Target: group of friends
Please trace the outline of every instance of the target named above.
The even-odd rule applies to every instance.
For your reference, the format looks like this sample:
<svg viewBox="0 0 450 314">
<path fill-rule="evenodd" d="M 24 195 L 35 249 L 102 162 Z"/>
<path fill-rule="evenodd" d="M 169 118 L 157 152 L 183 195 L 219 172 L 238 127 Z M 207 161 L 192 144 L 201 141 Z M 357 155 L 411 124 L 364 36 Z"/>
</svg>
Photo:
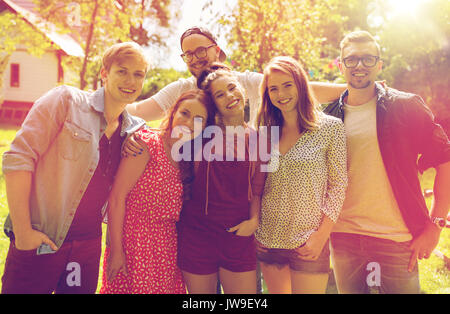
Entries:
<svg viewBox="0 0 450 314">
<path fill-rule="evenodd" d="M 347 84 L 309 82 L 303 67 L 290 56 L 278 56 L 269 61 L 263 73 L 234 71 L 224 63 L 226 56 L 209 30 L 193 26 L 181 35 L 181 56 L 193 76 L 173 82 L 148 99 L 138 102 L 149 65 L 143 49 L 133 42 L 115 44 L 104 53 L 101 74 L 103 87 L 92 93 L 67 86 L 56 87 L 36 101 L 3 159 L 9 213 L 3 229 L 11 240 L 2 280 L 2 293 L 96 293 L 102 244 L 102 222 L 107 222 L 107 240 L 100 293 L 216 293 L 219 281 L 224 293 L 258 293 L 262 275 L 270 293 L 325 293 L 331 264 L 339 293 L 368 293 L 368 265 L 375 262 L 379 267 L 379 289 L 385 293 L 420 293 L 417 259 L 428 258 L 438 244 L 441 231 L 445 227 L 450 203 L 450 141 L 422 99 L 416 95 L 396 90 L 375 79 L 383 68 L 379 44 L 367 31 L 357 31 L 346 35 L 341 43 L 339 68 Z M 418 173 L 432 167 L 436 169 L 433 207 L 428 211 L 421 189 Z M 260 130 L 277 128 L 277 136 L 262 138 Z M 148 127 L 145 122 L 164 118 L 158 129 Z M 180 149 L 193 158 L 180 160 L 173 157 Z M 78 265 L 79 281 L 67 280 L 74 273 L 73 264 Z M 255 159 L 251 138 L 260 138 Z M 270 159 L 260 157 L 261 147 L 268 148 Z M 237 127 L 246 132 L 229 135 L 229 130 Z M 319 103 L 329 103 L 323 111 Z M 206 134 L 211 127 L 218 132 Z M 187 145 L 199 140 L 201 145 Z"/>
</svg>

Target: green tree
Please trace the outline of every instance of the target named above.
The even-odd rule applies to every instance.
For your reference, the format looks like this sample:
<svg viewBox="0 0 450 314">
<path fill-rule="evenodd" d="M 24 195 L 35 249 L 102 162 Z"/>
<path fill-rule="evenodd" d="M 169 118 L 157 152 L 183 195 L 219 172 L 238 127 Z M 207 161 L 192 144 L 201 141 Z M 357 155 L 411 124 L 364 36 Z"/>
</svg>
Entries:
<svg viewBox="0 0 450 314">
<path fill-rule="evenodd" d="M 385 61 L 383 73 L 389 84 L 396 88 L 421 95 L 437 116 L 439 122 L 441 122 L 450 134 L 450 107 L 449 103 L 450 95 L 449 87 L 450 83 L 450 47 L 449 43 L 450 33 L 450 2 L 446 0 L 432 0 L 434 1 L 423 2 L 413 15 L 403 14 L 393 16 L 384 23 L 379 33 L 381 43 L 384 48 L 383 57 Z"/>
<path fill-rule="evenodd" d="M 169 7 L 171 3 L 171 0 L 161 0 L 157 1 L 149 0 L 142 0 L 138 1 L 134 0 L 119 0 L 120 6 L 120 10 L 128 15 L 130 27 L 130 38 L 134 41 L 142 45 L 146 45 L 150 43 L 159 45 L 164 47 L 165 43 L 164 39 L 161 35 L 161 32 L 156 31 L 150 32 L 148 28 L 145 24 L 150 20 L 153 21 L 160 27 L 169 28 L 170 24 L 171 15 Z"/>
<path fill-rule="evenodd" d="M 154 68 L 147 73 L 147 77 L 144 84 L 143 90 L 141 94 L 137 100 L 147 99 L 157 93 L 161 89 L 170 83 L 175 81 L 181 78 L 186 78 L 190 76 L 189 71 L 181 72 L 171 69 Z"/>
<path fill-rule="evenodd" d="M 47 0 L 35 1 L 41 16 L 53 23 L 63 32 L 70 33 L 81 44 L 85 55 L 83 61 L 70 60 L 71 64 L 80 69 L 79 74 L 80 88 L 85 89 L 90 82 L 95 89 L 101 65 L 101 57 L 105 49 L 114 43 L 133 40 L 142 45 L 155 44 L 163 44 L 162 40 L 156 33 L 156 27 L 151 33 L 145 26 L 146 22 L 157 21 L 161 27 L 169 27 L 169 13 L 168 6 L 171 0 L 136 0 L 106 1 L 94 0 L 90 1 L 78 0 L 63 0 L 57 1 Z"/>
<path fill-rule="evenodd" d="M 261 71 L 267 61 L 275 55 L 289 55 L 301 61 L 313 80 L 344 81 L 332 61 L 339 56 L 339 43 L 345 34 L 358 29 L 367 30 L 378 38 L 382 48 L 382 58 L 385 66 L 379 79 L 385 79 L 389 85 L 395 88 L 416 93 L 422 96 L 438 117 L 438 121 L 450 128 L 449 90 L 450 76 L 448 72 L 450 60 L 449 40 L 450 36 L 450 2 L 446 0 L 435 0 L 423 1 L 414 14 L 410 13 L 409 7 L 401 12 L 393 10 L 393 0 L 350 0 L 346 1 L 330 0 L 276 0 L 272 1 L 256 0 L 237 0 L 237 4 L 230 13 L 223 13 L 218 21 L 222 26 L 221 30 L 227 33 L 230 62 L 236 69 Z M 214 1 L 210 0 L 206 6 L 213 6 Z"/>
<path fill-rule="evenodd" d="M 82 1 L 64 0 L 58 1 L 44 0 L 36 2 L 40 15 L 45 19 L 56 25 L 61 32 L 70 33 L 81 45 L 84 51 L 84 57 L 80 64 L 78 64 L 79 71 L 80 89 L 86 89 L 88 82 L 87 71 L 92 68 L 92 64 L 99 64 L 99 56 L 106 47 L 118 41 L 127 41 L 130 28 L 126 14 L 124 14 L 114 5 L 112 1 L 102 1 L 98 0 L 88 1 Z M 76 60 L 71 61 L 76 64 Z"/>
<path fill-rule="evenodd" d="M 2 34 L 0 37 L 0 107 L 4 100 L 4 96 L 1 91 L 3 90 L 3 82 L 4 72 L 8 64 L 11 54 L 20 46 L 26 47 L 27 51 L 34 56 L 41 56 L 47 49 L 51 47 L 51 43 L 47 39 L 40 31 L 36 29 L 19 16 L 6 10 L 0 13 L 0 29 L 2 30 Z"/>
<path fill-rule="evenodd" d="M 289 55 L 300 61 L 310 73 L 314 75 L 314 79 L 334 79 L 337 74 L 337 69 L 332 61 L 337 57 L 335 42 L 328 39 L 332 34 L 336 39 L 342 31 L 342 21 L 347 18 L 339 15 L 337 10 L 339 1 L 333 0 L 316 1 L 312 0 L 294 0 L 290 1 L 284 0 L 267 1 L 261 0 L 238 0 L 235 9 L 228 15 L 223 15 L 219 22 L 231 30 L 227 36 L 232 52 L 230 57 L 234 66 L 241 70 L 245 69 L 261 71 L 266 63 L 273 57 L 277 55 Z"/>
</svg>

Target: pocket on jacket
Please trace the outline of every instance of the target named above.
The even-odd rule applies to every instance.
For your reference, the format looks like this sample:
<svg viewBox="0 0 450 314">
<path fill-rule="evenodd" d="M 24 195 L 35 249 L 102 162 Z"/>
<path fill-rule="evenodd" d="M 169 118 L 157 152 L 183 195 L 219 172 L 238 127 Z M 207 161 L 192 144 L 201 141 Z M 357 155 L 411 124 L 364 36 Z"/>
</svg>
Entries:
<svg viewBox="0 0 450 314">
<path fill-rule="evenodd" d="M 65 159 L 77 161 L 81 155 L 89 144 L 91 137 L 91 133 L 81 128 L 69 121 L 65 121 L 57 142 L 57 146 L 59 154 Z"/>
</svg>

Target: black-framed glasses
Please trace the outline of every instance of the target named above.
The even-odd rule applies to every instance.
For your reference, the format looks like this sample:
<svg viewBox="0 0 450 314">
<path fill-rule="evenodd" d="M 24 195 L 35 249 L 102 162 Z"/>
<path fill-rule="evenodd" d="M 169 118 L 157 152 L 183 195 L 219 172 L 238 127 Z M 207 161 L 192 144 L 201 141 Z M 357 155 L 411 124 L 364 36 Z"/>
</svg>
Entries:
<svg viewBox="0 0 450 314">
<path fill-rule="evenodd" d="M 185 63 L 190 63 L 193 59 L 194 54 L 198 59 L 201 59 L 206 58 L 207 54 L 207 50 L 212 47 L 217 46 L 217 44 L 213 44 L 207 47 L 198 47 L 193 53 L 188 51 L 182 54 L 181 55 L 181 56 Z"/>
<path fill-rule="evenodd" d="M 362 62 L 363 66 L 368 67 L 372 67 L 376 65 L 380 58 L 377 56 L 369 55 L 365 55 L 361 57 L 355 56 L 350 56 L 343 59 L 343 61 L 344 65 L 348 68 L 354 68 L 358 65 L 360 61 Z"/>
</svg>

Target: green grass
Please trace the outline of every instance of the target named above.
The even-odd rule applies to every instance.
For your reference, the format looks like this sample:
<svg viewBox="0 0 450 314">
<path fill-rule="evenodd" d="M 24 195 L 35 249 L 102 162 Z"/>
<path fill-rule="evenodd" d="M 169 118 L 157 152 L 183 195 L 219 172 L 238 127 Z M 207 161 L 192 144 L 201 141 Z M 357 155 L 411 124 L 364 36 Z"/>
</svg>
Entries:
<svg viewBox="0 0 450 314">
<path fill-rule="evenodd" d="M 439 258 L 433 255 L 427 260 L 419 261 L 419 267 L 421 287 L 423 292 L 429 294 L 450 294 L 450 271 L 446 269 L 443 261 Z M 17 127 L 4 125 L 0 125 L 0 156 L 7 150 L 18 129 Z M 1 170 L 1 158 L 0 161 L 0 225 L 3 230 L 3 224 L 8 212 L 5 187 L 4 176 Z M 3 275 L 4 264 L 9 245 L 9 240 L 1 230 L 0 235 L 0 275 Z M 450 229 L 443 230 L 439 244 L 437 249 L 450 258 Z M 422 188 L 432 189 L 435 173 L 434 168 L 425 172 L 421 178 Z M 326 293 L 337 293 L 333 284 L 330 284 Z M 427 203 L 429 207 L 433 198 L 427 198 Z M 157 126 L 159 122 L 153 122 L 151 126 Z M 99 288 L 101 283 L 101 275 L 102 271 L 100 271 Z M 105 235 L 105 224 L 103 229 Z M 1 280 L 0 282 L 0 290 L 1 288 Z M 103 261 L 103 255 L 101 261 Z"/>
<path fill-rule="evenodd" d="M 6 236 L 3 231 L 3 224 L 5 220 L 9 210 L 7 205 L 6 192 L 5 182 L 3 173 L 1 169 L 2 160 L 0 157 L 0 230 L 0 274 L 3 275 L 4 264 L 8 250 L 9 246 L 9 240 Z M 8 150 L 11 143 L 19 127 L 12 126 L 2 125 L 0 127 L 0 155 L 2 156 L 4 152 Z M 0 282 L 0 288 L 1 286 L 1 280 Z"/>
<path fill-rule="evenodd" d="M 424 293 L 445 294 L 450 294 L 450 270 L 447 269 L 442 259 L 438 258 L 434 253 L 428 260 L 419 261 L 419 273 L 421 277 L 421 288 Z M 443 253 L 445 256 L 450 257 L 450 228 L 445 228 L 441 233 L 440 241 L 436 249 Z M 435 173 L 435 169 L 430 169 L 421 176 L 421 184 L 423 189 L 432 189 L 434 180 Z M 430 208 L 432 200 L 432 197 L 427 197 L 426 200 L 428 208 Z"/>
</svg>

